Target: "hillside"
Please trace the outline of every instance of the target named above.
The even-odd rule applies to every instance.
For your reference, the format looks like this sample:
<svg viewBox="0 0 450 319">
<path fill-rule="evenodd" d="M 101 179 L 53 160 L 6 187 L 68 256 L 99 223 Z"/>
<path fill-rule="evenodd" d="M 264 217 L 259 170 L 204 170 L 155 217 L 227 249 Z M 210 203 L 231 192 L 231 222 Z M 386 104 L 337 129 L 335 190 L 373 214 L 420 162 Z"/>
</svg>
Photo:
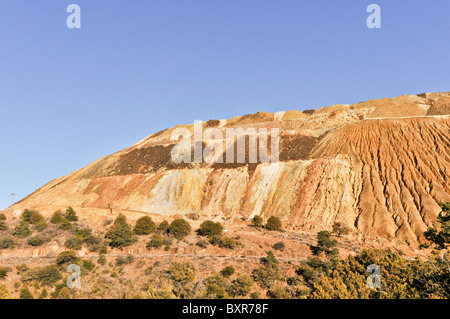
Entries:
<svg viewBox="0 0 450 319">
<path fill-rule="evenodd" d="M 150 214 L 158 221 L 169 215 L 180 215 L 195 221 L 210 219 L 232 225 L 257 215 L 280 217 L 287 230 L 295 232 L 330 229 L 334 222 L 342 222 L 351 229 L 350 238 L 416 245 L 423 239 L 422 233 L 427 227 L 435 224 L 440 202 L 450 201 L 450 93 L 428 93 L 418 95 L 367 101 L 351 105 L 336 105 L 315 110 L 271 113 L 261 112 L 227 120 L 211 120 L 202 124 L 203 128 L 215 127 L 221 130 L 228 128 L 280 128 L 280 168 L 275 174 L 266 175 L 261 173 L 263 164 L 233 163 L 174 164 L 170 156 L 174 143 L 170 138 L 176 128 L 184 127 L 192 132 L 195 125 L 182 125 L 153 134 L 131 147 L 100 159 L 84 168 L 52 181 L 5 211 L 5 214 L 19 214 L 26 208 L 39 210 L 46 216 L 61 208 L 74 207 L 87 219 L 100 227 L 103 216 L 122 212 L 134 220 L 143 214 Z"/>
</svg>

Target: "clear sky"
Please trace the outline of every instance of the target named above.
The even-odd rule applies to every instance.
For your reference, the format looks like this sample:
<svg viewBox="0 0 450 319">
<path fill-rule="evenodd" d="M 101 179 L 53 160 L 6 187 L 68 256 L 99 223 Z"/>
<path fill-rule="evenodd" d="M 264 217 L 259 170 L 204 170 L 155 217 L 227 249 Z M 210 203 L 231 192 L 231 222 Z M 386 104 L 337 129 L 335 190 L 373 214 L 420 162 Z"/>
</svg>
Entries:
<svg viewBox="0 0 450 319">
<path fill-rule="evenodd" d="M 83 167 L 96 159 L 132 145 L 152 133 L 182 123 L 192 123 L 197 119 L 203 120 L 229 118 L 259 111 L 273 112 L 282 110 L 316 108 L 340 103 L 348 104 L 370 99 L 428 92 L 450 91 L 450 1 L 356 0 L 327 1 L 321 0 L 98 0 L 0 0 L 0 129 L 1 145 L 0 168 L 0 208 L 5 208 L 11 204 L 11 192 L 17 193 L 16 199 L 22 198 L 49 181 Z M 70 29 L 66 27 L 67 7 L 71 2 L 81 6 L 81 29 Z M 373 2 L 381 6 L 381 29 L 368 29 L 366 7 Z"/>
</svg>

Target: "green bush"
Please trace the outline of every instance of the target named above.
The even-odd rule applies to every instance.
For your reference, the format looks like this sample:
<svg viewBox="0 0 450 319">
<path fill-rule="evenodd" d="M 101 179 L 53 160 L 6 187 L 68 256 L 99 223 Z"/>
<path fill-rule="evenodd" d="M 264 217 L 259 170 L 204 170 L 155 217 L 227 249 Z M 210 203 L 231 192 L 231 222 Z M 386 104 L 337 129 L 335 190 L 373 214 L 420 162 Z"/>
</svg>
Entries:
<svg viewBox="0 0 450 319">
<path fill-rule="evenodd" d="M 0 213 L 0 221 L 5 221 L 7 219 L 5 214 L 4 213 Z"/>
<path fill-rule="evenodd" d="M 64 218 L 62 213 L 59 209 L 58 211 L 54 212 L 50 220 L 50 222 L 54 224 L 58 224 L 62 223 Z"/>
<path fill-rule="evenodd" d="M 19 224 L 16 225 L 14 231 L 13 230 L 13 235 L 19 238 L 25 238 L 31 235 L 32 231 L 29 228 L 29 223 L 26 221 L 20 221 Z"/>
<path fill-rule="evenodd" d="M 272 231 L 278 231 L 280 230 L 282 226 L 281 222 L 279 218 L 274 216 L 271 216 L 268 220 L 265 226 L 266 229 Z"/>
<path fill-rule="evenodd" d="M 4 231 L 8 230 L 8 227 L 5 221 L 1 220 L 0 223 L 0 231 Z"/>
<path fill-rule="evenodd" d="M 77 263 L 79 259 L 74 251 L 68 250 L 69 251 L 64 251 L 57 255 L 56 260 L 56 264 L 60 266 L 64 266 L 70 264 L 75 264 Z"/>
<path fill-rule="evenodd" d="M 12 238 L 4 237 L 2 238 L 0 238 L 0 249 L 4 249 L 13 248 L 15 247 L 15 242 Z"/>
<path fill-rule="evenodd" d="M 82 247 L 84 242 L 83 239 L 76 236 L 75 236 L 68 238 L 65 242 L 65 247 L 75 250 L 80 250 Z"/>
<path fill-rule="evenodd" d="M 101 253 L 100 254 L 97 262 L 101 265 L 105 265 L 106 263 L 106 258 L 105 254 Z"/>
<path fill-rule="evenodd" d="M 6 267 L 0 267 L 0 279 L 2 279 L 6 278 L 6 277 L 9 271 L 10 273 L 11 269 L 12 268 Z"/>
<path fill-rule="evenodd" d="M 134 256 L 130 254 L 129 254 L 124 258 L 123 256 L 119 256 L 116 260 L 116 265 L 119 266 L 120 266 L 132 263 L 134 260 Z"/>
<path fill-rule="evenodd" d="M 191 226 L 190 225 L 186 220 L 182 219 L 175 219 L 170 225 L 168 229 L 169 234 L 180 240 L 185 239 L 183 238 L 190 234 L 191 230 Z"/>
<path fill-rule="evenodd" d="M 223 277 L 227 278 L 231 276 L 235 273 L 235 270 L 233 266 L 228 266 L 224 268 L 219 272 L 221 273 Z"/>
<path fill-rule="evenodd" d="M 161 248 L 164 244 L 164 242 L 162 236 L 158 234 L 154 234 L 151 238 L 151 240 L 146 244 L 147 249 L 157 248 Z"/>
<path fill-rule="evenodd" d="M 262 227 L 263 225 L 263 218 L 261 216 L 257 215 L 255 215 L 252 220 L 252 225 L 256 227 Z"/>
<path fill-rule="evenodd" d="M 71 222 L 78 221 L 78 217 L 76 213 L 72 207 L 69 207 L 66 211 L 64 216 L 64 220 L 65 219 Z"/>
<path fill-rule="evenodd" d="M 197 241 L 196 245 L 202 248 L 206 248 L 207 247 L 209 243 L 208 241 L 204 239 L 199 239 L 201 240 Z"/>
<path fill-rule="evenodd" d="M 163 221 L 159 224 L 157 229 L 159 233 L 160 232 L 163 233 L 167 233 L 169 227 L 169 223 L 165 220 Z"/>
<path fill-rule="evenodd" d="M 35 225 L 38 230 L 41 231 L 46 228 L 48 226 L 46 222 L 44 217 L 38 212 L 34 210 L 30 210 L 26 209 L 22 212 L 22 218 L 24 222 Z"/>
<path fill-rule="evenodd" d="M 60 229 L 64 230 L 68 230 L 72 229 L 72 224 L 66 219 L 64 219 L 61 223 L 59 227 Z"/>
<path fill-rule="evenodd" d="M 135 226 L 133 230 L 134 233 L 138 235 L 147 235 L 152 233 L 156 231 L 156 226 L 151 217 L 147 216 L 143 216 L 137 220 Z"/>
<path fill-rule="evenodd" d="M 69 288 L 67 287 L 63 287 L 60 292 L 58 296 L 58 299 L 71 299 L 71 293 Z"/>
<path fill-rule="evenodd" d="M 22 289 L 20 293 L 20 299 L 34 299 L 34 298 L 29 289 L 27 288 L 29 287 L 26 287 L 22 288 Z"/>
<path fill-rule="evenodd" d="M 217 236 L 221 235 L 223 230 L 223 226 L 218 222 L 213 222 L 209 220 L 202 222 L 198 231 L 200 235 L 204 236 L 208 236 L 212 237 L 213 236 Z"/>
<path fill-rule="evenodd" d="M 193 281 L 195 278 L 195 268 L 193 264 L 185 262 L 181 263 L 176 262 L 172 263 L 168 270 L 169 278 L 173 280 L 174 282 L 185 283 Z"/>
<path fill-rule="evenodd" d="M 39 236 L 33 236 L 28 239 L 27 243 L 32 246 L 40 246 L 46 242 L 47 241 L 46 238 Z"/>
<path fill-rule="evenodd" d="M 253 279 L 249 276 L 241 276 L 239 275 L 232 283 L 229 289 L 228 288 L 228 293 L 233 297 L 239 296 L 243 297 L 247 296 L 250 292 L 254 283 Z"/>
<path fill-rule="evenodd" d="M 120 248 L 131 245 L 137 242 L 137 238 L 133 234 L 131 227 L 127 222 L 126 218 L 123 214 L 119 214 L 114 223 L 107 232 L 106 237 L 110 239 L 109 245 L 112 247 L 116 247 Z"/>
<path fill-rule="evenodd" d="M 37 270 L 35 274 L 34 279 L 38 281 L 42 284 L 44 285 L 51 286 L 55 284 L 60 280 L 63 278 L 59 269 L 56 265 L 50 265 L 37 269 Z"/>
<path fill-rule="evenodd" d="M 222 248 L 233 249 L 235 249 L 240 244 L 239 241 L 234 238 L 230 237 L 222 237 L 224 238 L 220 238 L 218 242 L 218 246 Z"/>
</svg>

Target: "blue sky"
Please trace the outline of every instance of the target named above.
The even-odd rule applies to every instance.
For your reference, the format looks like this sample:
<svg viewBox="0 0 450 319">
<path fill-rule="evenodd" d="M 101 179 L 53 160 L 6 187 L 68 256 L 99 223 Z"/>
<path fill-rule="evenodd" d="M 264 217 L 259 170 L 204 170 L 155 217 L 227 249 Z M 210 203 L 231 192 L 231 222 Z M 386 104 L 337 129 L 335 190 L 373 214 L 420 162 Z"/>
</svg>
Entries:
<svg viewBox="0 0 450 319">
<path fill-rule="evenodd" d="M 178 124 L 202 120 L 229 118 L 259 111 L 273 112 L 281 110 L 314 108 L 341 103 L 350 104 L 370 99 L 427 92 L 450 91 L 450 0 L 411 1 L 389 0 L 384 1 L 264 0 L 95 0 L 19 0 L 0 0 L 0 135 L 1 139 L 0 174 L 0 208 L 5 208 L 11 204 L 11 192 L 17 193 L 16 199 L 22 198 L 49 181 L 83 167 L 98 158 L 130 146 L 150 134 Z M 382 29 L 368 29 L 366 7 L 372 3 L 381 5 Z M 66 8 L 71 2 L 81 6 L 81 29 L 68 29 Z"/>
</svg>

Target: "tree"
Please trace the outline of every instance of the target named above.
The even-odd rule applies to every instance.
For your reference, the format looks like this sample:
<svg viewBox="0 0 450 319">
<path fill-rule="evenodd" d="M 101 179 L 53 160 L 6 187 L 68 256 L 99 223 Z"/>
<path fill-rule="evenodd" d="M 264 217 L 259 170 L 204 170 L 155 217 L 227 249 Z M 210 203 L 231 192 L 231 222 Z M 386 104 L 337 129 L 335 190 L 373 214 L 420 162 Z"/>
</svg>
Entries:
<svg viewBox="0 0 450 319">
<path fill-rule="evenodd" d="M 60 266 L 64 266 L 70 264 L 75 264 L 77 263 L 79 259 L 74 251 L 70 250 L 66 251 L 64 251 L 57 255 L 56 260 L 56 264 Z"/>
<path fill-rule="evenodd" d="M 272 251 L 268 251 L 266 257 L 261 259 L 261 263 L 260 267 L 253 269 L 252 273 L 252 277 L 262 288 L 269 289 L 274 283 L 274 282 L 280 278 L 279 266 L 279 262 Z"/>
<path fill-rule="evenodd" d="M 199 228 L 198 233 L 203 236 L 209 236 L 209 237 L 222 235 L 223 227 L 219 222 L 215 222 L 208 220 L 202 223 Z"/>
<path fill-rule="evenodd" d="M 0 286 L 0 299 L 11 299 L 11 296 L 6 286 L 4 284 Z"/>
<path fill-rule="evenodd" d="M 315 248 L 315 253 L 320 256 L 321 252 L 325 252 L 328 255 L 336 255 L 336 250 L 334 250 L 334 249 L 337 244 L 337 240 L 331 240 L 330 236 L 331 236 L 330 232 L 328 231 L 319 231 L 317 234 L 317 240 L 318 244 Z"/>
<path fill-rule="evenodd" d="M 24 221 L 20 221 L 19 224 L 16 225 L 14 231 L 13 230 L 13 235 L 19 238 L 24 238 L 28 237 L 32 233 L 30 229 L 29 228 L 29 224 L 28 222 L 23 220 Z"/>
<path fill-rule="evenodd" d="M 228 266 L 224 268 L 219 272 L 221 273 L 223 277 L 227 278 L 231 276 L 235 273 L 235 268 L 232 266 Z"/>
<path fill-rule="evenodd" d="M 68 230 L 72 228 L 72 225 L 69 220 L 65 219 L 64 218 L 59 227 L 59 228 L 64 230 Z"/>
<path fill-rule="evenodd" d="M 252 224 L 253 226 L 258 228 L 263 226 L 263 218 L 259 215 L 255 215 L 252 220 Z"/>
<path fill-rule="evenodd" d="M 115 221 L 108 231 L 106 237 L 110 239 L 109 245 L 112 247 L 116 247 L 120 248 L 131 245 L 137 241 L 137 238 L 133 234 L 131 227 L 127 222 L 126 218 L 123 214 L 119 214 Z"/>
<path fill-rule="evenodd" d="M 350 231 L 349 228 L 342 223 L 340 222 L 335 222 L 332 227 L 332 233 L 340 237 L 343 235 L 347 235 L 349 232 Z"/>
<path fill-rule="evenodd" d="M 447 246 L 445 245 L 450 243 L 450 202 L 440 204 L 442 210 L 437 217 L 437 221 L 441 224 L 441 230 L 439 231 L 433 227 L 429 227 L 424 233 L 426 239 L 432 242 L 436 245 L 438 249 L 443 249 Z"/>
<path fill-rule="evenodd" d="M 282 226 L 281 222 L 279 218 L 274 216 L 271 216 L 268 220 L 266 224 L 265 228 L 271 231 L 278 231 L 280 230 Z"/>
<path fill-rule="evenodd" d="M 151 239 L 147 244 L 146 248 L 149 249 L 156 248 L 160 248 L 164 245 L 163 238 L 158 234 L 154 234 L 151 238 Z"/>
<path fill-rule="evenodd" d="M 186 220 L 182 219 L 175 219 L 170 225 L 168 229 L 169 234 L 173 235 L 176 238 L 180 240 L 184 239 L 185 236 L 189 235 L 191 231 L 191 227 L 189 223 Z"/>
<path fill-rule="evenodd" d="M 147 216 L 143 216 L 137 220 L 135 226 L 133 230 L 134 233 L 138 235 L 147 235 L 156 231 L 156 226 L 151 217 Z"/>
<path fill-rule="evenodd" d="M 34 298 L 27 286 L 23 287 L 20 293 L 20 299 L 34 299 Z"/>
<path fill-rule="evenodd" d="M 249 294 L 254 283 L 252 277 L 243 275 L 238 275 L 238 277 L 234 280 L 233 281 L 229 289 L 228 288 L 228 293 L 233 297 L 240 296 L 244 297 L 248 295 Z"/>
<path fill-rule="evenodd" d="M 165 220 L 161 222 L 158 226 L 157 230 L 162 233 L 166 233 L 167 232 L 169 227 L 169 223 Z"/>
<path fill-rule="evenodd" d="M 3 231 L 8 230 L 8 227 L 5 221 L 1 220 L 0 221 L 0 231 Z"/>
<path fill-rule="evenodd" d="M 67 287 L 63 287 L 65 288 L 62 288 L 59 294 L 58 299 L 71 299 L 71 293 L 69 288 Z"/>
<path fill-rule="evenodd" d="M 181 263 L 176 262 L 172 263 L 168 270 L 169 278 L 173 280 L 175 282 L 185 283 L 193 281 L 195 277 L 195 268 L 193 264 L 185 262 Z"/>
<path fill-rule="evenodd" d="M 59 224 L 64 221 L 62 220 L 64 219 L 63 216 L 62 212 L 58 210 L 59 211 L 54 212 L 54 213 L 51 218 L 50 221 L 51 223 L 55 224 Z"/>
<path fill-rule="evenodd" d="M 78 217 L 76 213 L 72 207 L 69 207 L 66 211 L 64 217 L 67 220 L 72 222 L 73 221 L 78 221 Z"/>
</svg>

